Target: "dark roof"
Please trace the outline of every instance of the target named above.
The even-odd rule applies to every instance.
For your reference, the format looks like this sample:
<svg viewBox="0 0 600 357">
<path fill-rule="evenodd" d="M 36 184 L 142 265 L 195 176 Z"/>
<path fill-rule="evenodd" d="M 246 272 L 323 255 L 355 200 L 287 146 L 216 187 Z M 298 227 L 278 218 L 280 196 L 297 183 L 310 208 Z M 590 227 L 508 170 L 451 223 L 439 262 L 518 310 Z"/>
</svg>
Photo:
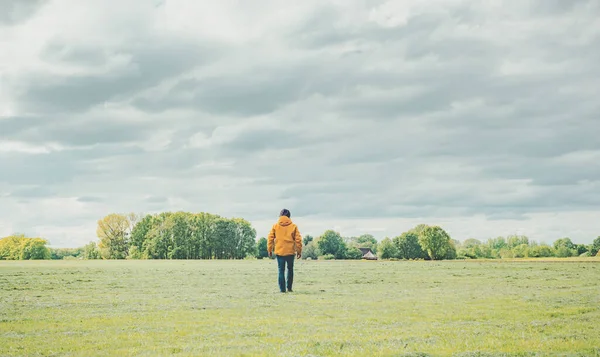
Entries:
<svg viewBox="0 0 600 357">
<path fill-rule="evenodd" d="M 359 249 L 363 255 L 367 254 L 369 252 L 373 253 L 371 252 L 373 251 L 369 248 L 359 248 Z"/>
</svg>

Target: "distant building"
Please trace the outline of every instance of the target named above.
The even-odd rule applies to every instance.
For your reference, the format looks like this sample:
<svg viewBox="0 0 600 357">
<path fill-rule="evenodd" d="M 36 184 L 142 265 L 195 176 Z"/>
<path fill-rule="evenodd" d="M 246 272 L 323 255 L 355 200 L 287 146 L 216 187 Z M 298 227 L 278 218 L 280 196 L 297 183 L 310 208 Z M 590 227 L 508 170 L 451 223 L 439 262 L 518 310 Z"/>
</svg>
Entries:
<svg viewBox="0 0 600 357">
<path fill-rule="evenodd" d="M 362 254 L 362 259 L 371 260 L 376 260 L 378 259 L 376 255 L 374 254 L 370 248 L 359 248 Z"/>
</svg>

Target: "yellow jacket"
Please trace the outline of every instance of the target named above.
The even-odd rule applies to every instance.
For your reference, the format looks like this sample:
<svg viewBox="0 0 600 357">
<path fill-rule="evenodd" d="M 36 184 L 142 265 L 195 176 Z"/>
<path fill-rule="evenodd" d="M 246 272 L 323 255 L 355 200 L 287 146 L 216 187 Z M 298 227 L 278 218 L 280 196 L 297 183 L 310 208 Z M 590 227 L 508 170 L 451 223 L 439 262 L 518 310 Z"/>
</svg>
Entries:
<svg viewBox="0 0 600 357">
<path fill-rule="evenodd" d="M 301 254 L 302 250 L 302 237 L 296 224 L 292 223 L 291 219 L 286 216 L 280 216 L 278 222 L 272 226 L 271 230 L 268 237 L 268 251 L 269 253 L 273 252 L 273 247 L 276 255 L 286 256 L 290 255 Z"/>
</svg>

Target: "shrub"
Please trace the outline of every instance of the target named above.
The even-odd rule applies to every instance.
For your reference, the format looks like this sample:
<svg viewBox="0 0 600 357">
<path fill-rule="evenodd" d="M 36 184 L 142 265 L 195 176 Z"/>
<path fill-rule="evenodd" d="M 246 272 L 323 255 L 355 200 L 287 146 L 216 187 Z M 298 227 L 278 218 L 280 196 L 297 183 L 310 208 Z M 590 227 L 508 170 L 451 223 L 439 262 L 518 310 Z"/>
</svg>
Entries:
<svg viewBox="0 0 600 357">
<path fill-rule="evenodd" d="M 348 248 L 345 254 L 346 259 L 353 260 L 360 260 L 362 257 L 362 253 L 359 248 L 354 247 L 350 247 L 352 248 Z"/>
<path fill-rule="evenodd" d="M 336 257 L 332 254 L 327 254 L 323 256 L 322 259 L 325 260 L 334 260 L 335 258 Z"/>
</svg>

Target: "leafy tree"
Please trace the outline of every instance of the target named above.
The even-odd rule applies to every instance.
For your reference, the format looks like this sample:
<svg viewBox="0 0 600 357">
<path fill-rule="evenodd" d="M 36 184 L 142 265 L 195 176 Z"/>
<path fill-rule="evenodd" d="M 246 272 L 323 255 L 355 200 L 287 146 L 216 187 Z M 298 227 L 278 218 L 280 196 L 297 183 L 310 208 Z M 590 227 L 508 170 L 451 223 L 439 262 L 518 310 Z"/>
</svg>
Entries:
<svg viewBox="0 0 600 357">
<path fill-rule="evenodd" d="M 379 245 L 379 257 L 382 259 L 398 258 L 398 251 L 396 246 L 393 242 L 389 237 L 384 238 Z"/>
<path fill-rule="evenodd" d="M 577 255 L 581 255 L 585 253 L 588 253 L 588 246 L 584 244 L 576 244 L 575 247 L 576 252 L 577 250 Z"/>
<path fill-rule="evenodd" d="M 472 238 L 465 240 L 462 245 L 462 247 L 467 249 L 472 248 L 476 246 L 480 246 L 482 243 L 480 240 Z"/>
<path fill-rule="evenodd" d="M 417 234 L 418 237 L 425 229 L 429 227 L 428 225 L 424 224 L 420 224 L 409 230 L 409 232 Z"/>
<path fill-rule="evenodd" d="M 396 247 L 397 251 L 397 257 L 401 259 L 417 259 L 424 258 L 425 254 L 419 242 L 417 233 L 411 232 L 406 232 L 401 235 L 393 239 L 393 242 Z"/>
<path fill-rule="evenodd" d="M 356 239 L 357 244 L 359 245 L 358 248 L 369 248 L 375 254 L 377 254 L 378 247 L 378 243 L 377 239 L 373 236 L 369 234 L 363 234 Z"/>
<path fill-rule="evenodd" d="M 598 236 L 593 242 L 589 250 L 591 255 L 594 256 L 596 256 L 600 250 L 600 236 Z"/>
<path fill-rule="evenodd" d="M 499 251 L 500 250 L 508 247 L 508 243 L 504 237 L 496 237 L 498 238 L 494 238 L 488 239 L 487 244 L 491 250 L 495 250 Z"/>
<path fill-rule="evenodd" d="M 457 252 L 456 245 L 456 241 L 452 239 L 450 239 L 450 240 L 448 243 L 449 245 L 446 252 L 445 259 L 452 260 L 457 258 Z"/>
<path fill-rule="evenodd" d="M 136 245 L 132 245 L 129 250 L 127 259 L 143 259 L 143 253 Z"/>
<path fill-rule="evenodd" d="M 518 258 L 529 257 L 529 252 L 530 248 L 528 244 L 520 244 L 512 249 L 512 253 L 513 251 L 514 258 Z"/>
<path fill-rule="evenodd" d="M 82 248 L 50 248 L 51 258 L 53 260 L 61 260 L 67 258 L 77 258 L 82 256 L 83 254 L 84 249 Z"/>
<path fill-rule="evenodd" d="M 529 241 L 528 237 L 524 236 L 520 236 L 514 235 L 508 237 L 507 242 L 508 248 L 511 249 L 520 246 L 525 245 L 529 245 Z"/>
<path fill-rule="evenodd" d="M 556 250 L 555 248 L 555 253 L 556 257 L 565 258 L 565 257 L 569 257 L 577 255 L 577 251 L 574 249 L 570 249 L 565 246 L 561 245 L 560 244 Z"/>
<path fill-rule="evenodd" d="M 449 249 L 451 249 L 450 242 L 450 237 L 441 227 L 437 226 L 429 226 L 424 228 L 419 235 L 419 242 L 424 251 L 425 251 L 432 260 L 440 260 L 445 258 L 447 254 Z"/>
<path fill-rule="evenodd" d="M 573 243 L 570 238 L 566 237 L 567 238 L 561 238 L 557 240 L 553 243 L 554 248 L 557 250 L 562 247 L 567 248 L 565 249 L 570 250 L 575 249 L 575 245 Z"/>
<path fill-rule="evenodd" d="M 529 251 L 529 257 L 550 257 L 554 256 L 555 253 L 553 248 L 549 246 L 544 244 L 540 244 L 531 248 Z"/>
<path fill-rule="evenodd" d="M 28 239 L 26 238 L 22 240 L 21 247 L 21 260 L 39 260 L 50 259 L 51 255 L 50 250 L 46 247 L 47 241 L 43 239 L 39 238 L 34 238 Z"/>
<path fill-rule="evenodd" d="M 84 250 L 83 255 L 84 259 L 100 259 L 101 255 L 99 251 L 95 242 L 90 242 L 90 243 L 85 246 L 84 245 Z"/>
<path fill-rule="evenodd" d="M 29 238 L 22 234 L 18 234 L 0 239 L 0 260 L 32 260 L 51 259 L 51 254 L 50 249 L 45 245 L 48 243 L 45 239 L 39 238 Z"/>
<path fill-rule="evenodd" d="M 303 249 L 302 254 L 303 259 L 307 259 L 310 258 L 314 260 L 318 259 L 318 257 L 322 255 L 322 253 L 318 247 L 318 246 L 314 241 L 310 241 Z"/>
<path fill-rule="evenodd" d="M 307 234 L 307 235 L 304 236 L 303 241 L 303 246 L 308 246 L 309 243 L 313 241 L 313 237 L 312 236 Z"/>
<path fill-rule="evenodd" d="M 25 239 L 24 235 L 13 235 L 0 239 L 0 260 L 17 260 L 21 259 L 21 243 L 22 239 Z"/>
<path fill-rule="evenodd" d="M 98 221 L 97 231 L 97 235 L 100 240 L 99 247 L 104 257 L 110 259 L 123 259 L 127 257 L 129 245 L 129 235 L 132 228 L 132 221 L 128 215 L 112 213 L 106 216 Z"/>
<path fill-rule="evenodd" d="M 326 255 L 331 254 L 337 259 L 343 259 L 345 256 L 346 246 L 340 234 L 332 230 L 328 230 L 317 240 L 318 247 L 321 252 Z"/>
<path fill-rule="evenodd" d="M 345 254 L 345 258 L 347 259 L 354 260 L 360 260 L 362 257 L 362 253 L 359 248 L 353 247 L 349 247 L 346 252 Z"/>
<path fill-rule="evenodd" d="M 258 245 L 258 258 L 260 259 L 268 257 L 268 242 L 266 238 L 265 237 L 261 237 L 258 242 L 257 247 Z"/>
</svg>

